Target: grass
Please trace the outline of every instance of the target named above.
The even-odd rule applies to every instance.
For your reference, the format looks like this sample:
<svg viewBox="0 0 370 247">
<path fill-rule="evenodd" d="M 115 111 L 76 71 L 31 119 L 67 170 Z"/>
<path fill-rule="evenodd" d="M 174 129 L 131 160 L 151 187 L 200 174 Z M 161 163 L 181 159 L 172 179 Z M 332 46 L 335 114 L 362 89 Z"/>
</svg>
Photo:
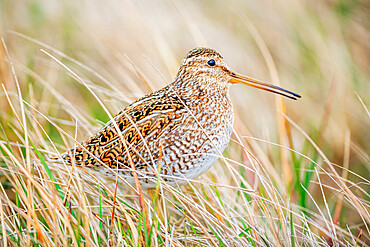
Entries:
<svg viewBox="0 0 370 247">
<path fill-rule="evenodd" d="M 369 102 L 369 47 L 368 12 L 365 1 L 291 1 L 278 3 L 269 0 L 261 2 L 155 1 L 138 2 L 94 1 L 65 2 L 36 0 L 23 3 L 3 0 L 0 4 L 1 19 L 0 72 L 0 240 L 3 246 L 155 246 L 370 246 L 369 184 Z M 209 46 L 217 49 L 236 71 L 282 86 L 303 95 L 301 100 L 295 102 L 242 86 L 233 86 L 231 90 L 236 116 L 232 141 L 216 165 L 199 178 L 182 187 L 170 187 L 158 180 L 158 186 L 152 195 L 133 186 L 127 186 L 122 178 L 110 180 L 90 171 L 49 162 L 47 157 L 72 147 L 96 131 L 115 114 L 135 99 L 172 82 L 184 53 L 196 46 Z"/>
</svg>

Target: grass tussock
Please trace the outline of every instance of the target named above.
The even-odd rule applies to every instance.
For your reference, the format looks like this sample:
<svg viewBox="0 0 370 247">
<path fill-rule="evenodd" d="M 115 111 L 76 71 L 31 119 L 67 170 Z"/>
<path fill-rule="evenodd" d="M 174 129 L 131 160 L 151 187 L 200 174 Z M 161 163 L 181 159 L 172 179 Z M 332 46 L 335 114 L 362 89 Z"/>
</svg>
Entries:
<svg viewBox="0 0 370 247">
<path fill-rule="evenodd" d="M 227 1 L 136 1 L 36 1 L 0 1 L 1 24 L 0 73 L 0 239 L 2 246 L 217 246 L 368 246 L 370 241 L 369 186 L 370 159 L 369 68 L 369 14 L 366 1 L 265 1 L 259 2 Z M 231 89 L 236 115 L 232 141 L 216 165 L 199 178 L 182 187 L 170 187 L 158 180 L 158 187 L 150 193 L 125 184 L 123 178 L 108 179 L 86 170 L 49 162 L 48 157 L 73 147 L 96 131 L 115 114 L 135 99 L 172 82 L 184 53 L 197 46 L 209 46 L 219 51 L 236 71 L 285 87 L 302 95 L 302 99 L 295 102 L 242 86 L 236 86 Z"/>
</svg>

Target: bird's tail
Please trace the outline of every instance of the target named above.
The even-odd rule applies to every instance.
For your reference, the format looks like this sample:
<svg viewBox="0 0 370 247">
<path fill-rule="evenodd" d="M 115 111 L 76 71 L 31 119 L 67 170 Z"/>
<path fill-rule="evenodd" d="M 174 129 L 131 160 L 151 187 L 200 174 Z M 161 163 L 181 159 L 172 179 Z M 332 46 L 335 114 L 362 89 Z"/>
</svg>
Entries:
<svg viewBox="0 0 370 247">
<path fill-rule="evenodd" d="M 67 153 L 64 153 L 60 154 L 49 157 L 49 161 L 54 162 L 63 162 L 64 158 L 63 158 L 66 154 Z"/>
<path fill-rule="evenodd" d="M 53 156 L 49 158 L 51 162 L 63 162 L 70 165 L 73 163 L 79 166 L 80 165 L 82 165 L 86 163 L 88 156 L 86 152 L 81 148 L 75 148 L 77 149 L 72 149 L 68 151 L 58 155 Z"/>
</svg>

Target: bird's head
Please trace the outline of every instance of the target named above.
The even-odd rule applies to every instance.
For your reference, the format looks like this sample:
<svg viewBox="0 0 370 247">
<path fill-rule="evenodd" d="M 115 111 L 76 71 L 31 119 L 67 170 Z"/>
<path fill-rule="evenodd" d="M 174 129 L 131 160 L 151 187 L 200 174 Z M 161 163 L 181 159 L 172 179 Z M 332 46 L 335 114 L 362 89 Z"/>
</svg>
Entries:
<svg viewBox="0 0 370 247">
<path fill-rule="evenodd" d="M 232 84 L 237 83 L 241 83 L 258 88 L 279 94 L 295 100 L 301 97 L 300 95 L 274 85 L 263 82 L 237 73 L 231 70 L 219 53 L 212 49 L 199 47 L 201 48 L 196 48 L 190 51 L 183 60 L 177 78 L 184 77 L 185 80 L 188 75 L 200 82 L 208 84 L 209 86 L 216 85 L 223 87 L 227 87 Z"/>
</svg>

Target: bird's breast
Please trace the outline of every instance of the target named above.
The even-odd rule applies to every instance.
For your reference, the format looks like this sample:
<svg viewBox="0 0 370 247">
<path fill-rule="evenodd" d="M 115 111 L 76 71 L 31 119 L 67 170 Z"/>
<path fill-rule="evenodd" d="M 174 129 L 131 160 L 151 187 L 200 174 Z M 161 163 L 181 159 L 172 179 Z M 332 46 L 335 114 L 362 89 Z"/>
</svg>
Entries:
<svg viewBox="0 0 370 247">
<path fill-rule="evenodd" d="M 206 94 L 201 97 L 196 97 L 192 100 L 191 104 L 188 104 L 191 111 L 197 118 L 201 123 L 208 123 L 203 127 L 207 128 L 211 128 L 226 127 L 224 125 L 230 125 L 232 128 L 234 117 L 233 106 L 228 92 L 222 92 L 214 91 L 216 92 Z"/>
</svg>

